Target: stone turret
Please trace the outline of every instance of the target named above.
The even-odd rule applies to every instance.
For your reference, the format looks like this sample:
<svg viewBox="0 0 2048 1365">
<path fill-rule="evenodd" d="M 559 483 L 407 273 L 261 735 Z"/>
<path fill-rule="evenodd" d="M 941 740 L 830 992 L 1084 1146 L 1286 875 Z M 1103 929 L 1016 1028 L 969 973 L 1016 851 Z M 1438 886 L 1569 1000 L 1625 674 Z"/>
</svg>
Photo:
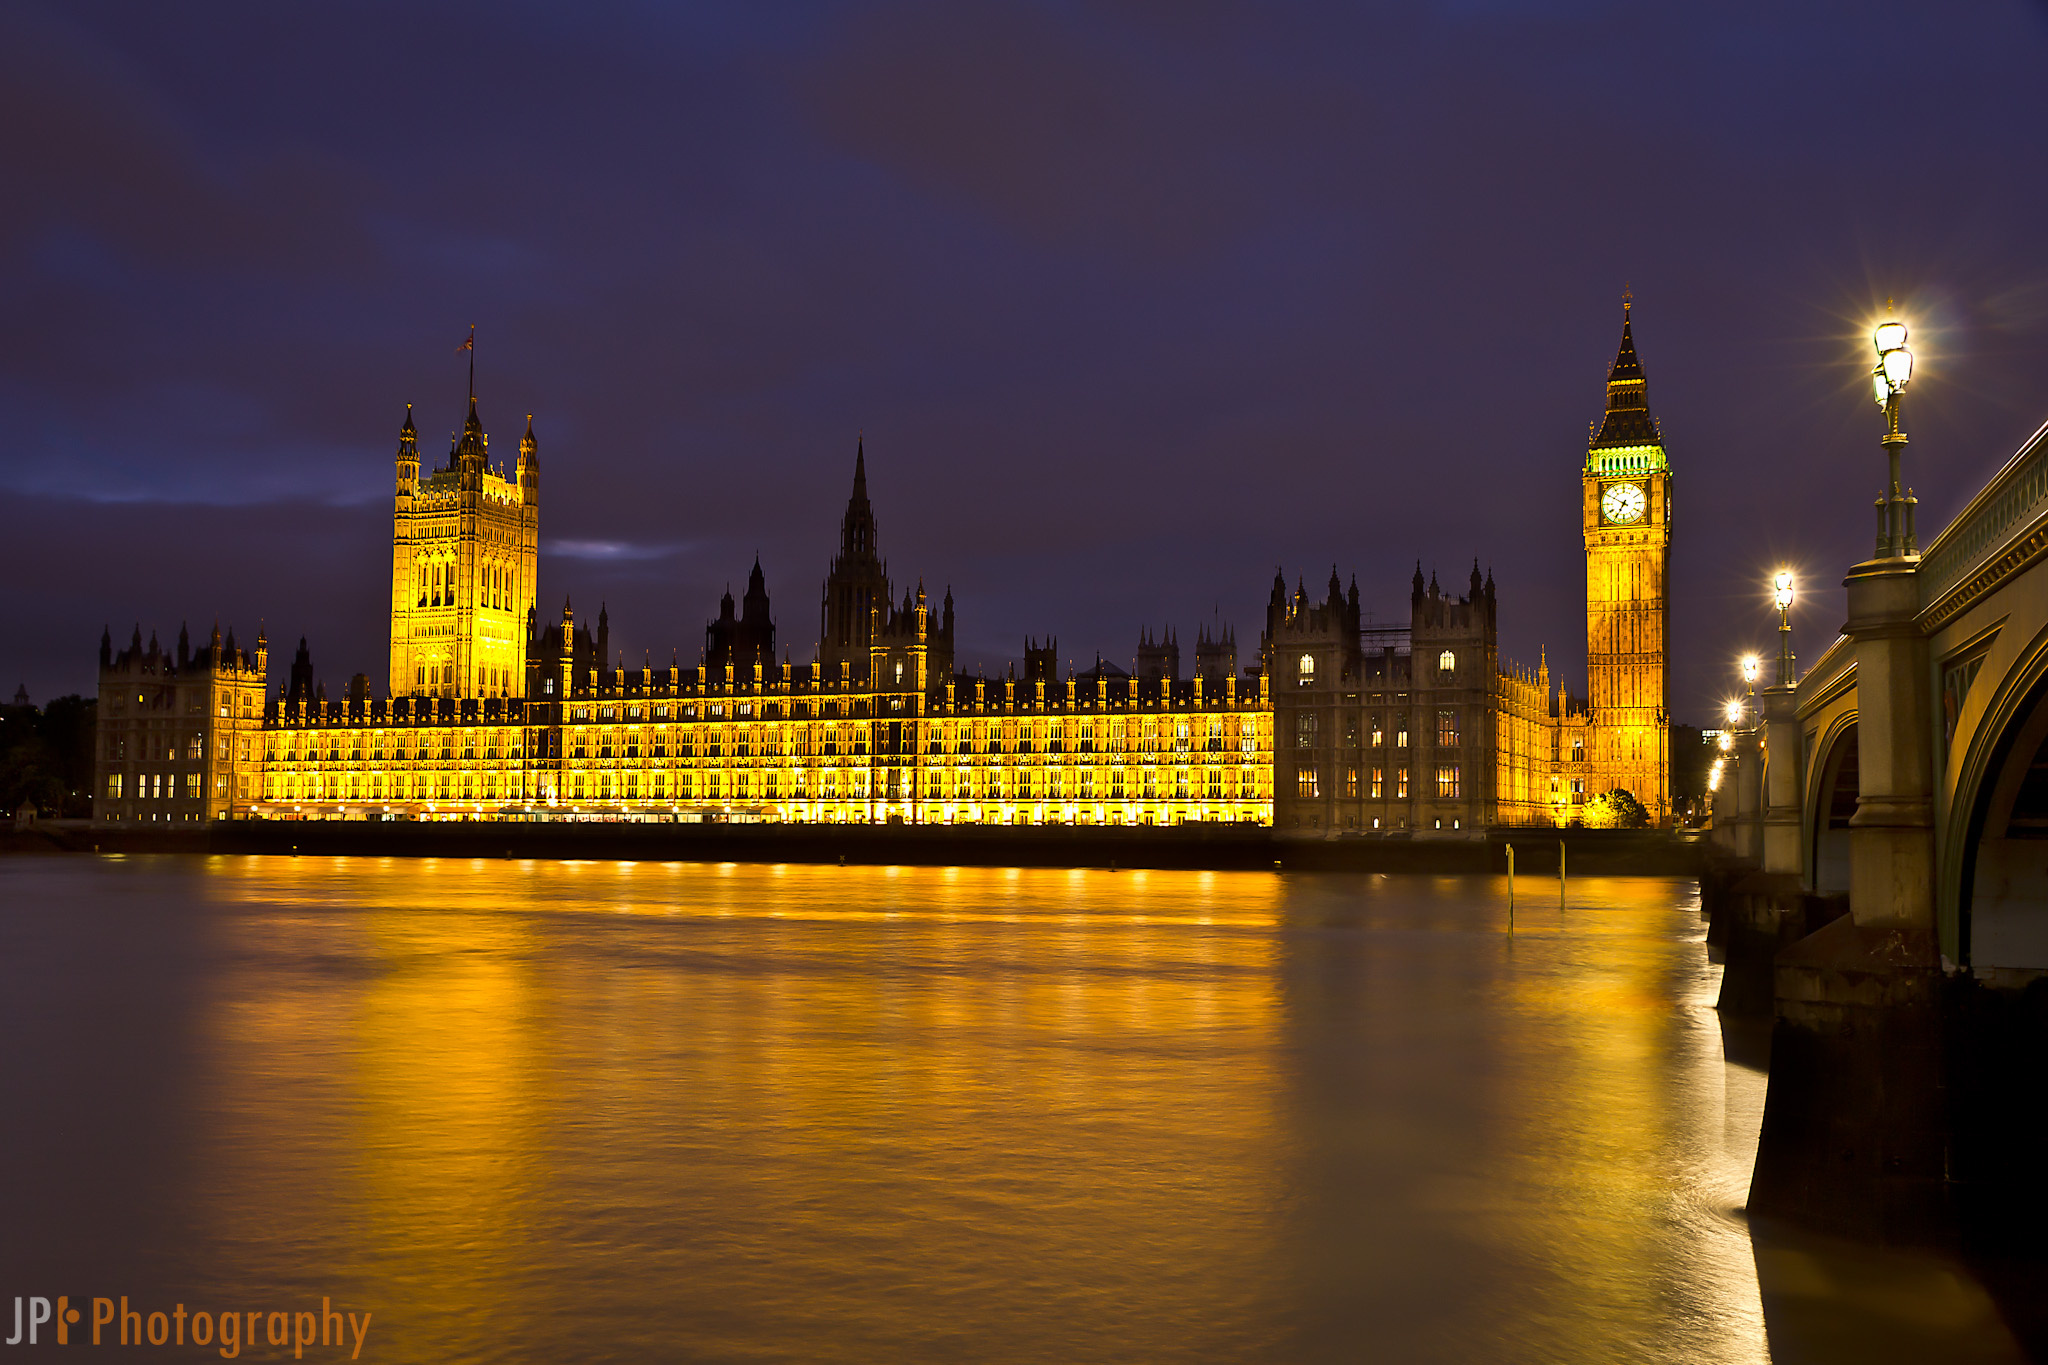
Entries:
<svg viewBox="0 0 2048 1365">
<path fill-rule="evenodd" d="M 1180 655 L 1176 631 L 1168 625 L 1155 637 L 1149 628 L 1142 628 L 1137 651 L 1135 677 L 1142 682 L 1163 682 L 1169 684 L 1178 680 L 1180 675 Z"/>
<path fill-rule="evenodd" d="M 1198 627 L 1198 636 L 1195 651 L 1195 672 L 1207 685 L 1221 687 L 1226 680 L 1235 676 L 1237 671 L 1237 651 L 1233 627 L 1224 624 L 1213 636 L 1204 624 Z"/>
</svg>

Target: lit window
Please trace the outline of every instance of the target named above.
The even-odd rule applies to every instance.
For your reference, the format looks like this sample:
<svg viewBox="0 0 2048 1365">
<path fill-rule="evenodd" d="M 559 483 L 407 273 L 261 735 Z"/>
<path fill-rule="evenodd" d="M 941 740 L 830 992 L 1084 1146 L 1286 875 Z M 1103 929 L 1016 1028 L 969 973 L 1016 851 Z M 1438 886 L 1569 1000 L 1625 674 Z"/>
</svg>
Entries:
<svg viewBox="0 0 2048 1365">
<path fill-rule="evenodd" d="M 1447 649 L 1440 654 L 1438 664 L 1440 673 L 1451 674 L 1455 668 L 1455 655 L 1453 651 Z"/>
<path fill-rule="evenodd" d="M 1457 798 L 1460 794 L 1460 773 L 1459 766 L 1455 764 L 1445 764 L 1437 766 L 1436 775 L 1437 796 L 1441 798 Z"/>
</svg>

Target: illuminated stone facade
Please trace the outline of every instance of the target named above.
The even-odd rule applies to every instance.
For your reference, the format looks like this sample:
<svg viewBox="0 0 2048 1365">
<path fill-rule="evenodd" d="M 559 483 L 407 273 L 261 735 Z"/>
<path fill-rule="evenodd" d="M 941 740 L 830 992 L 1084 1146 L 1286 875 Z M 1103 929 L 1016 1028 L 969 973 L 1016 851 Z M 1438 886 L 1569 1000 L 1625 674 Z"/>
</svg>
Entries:
<svg viewBox="0 0 2048 1365">
<path fill-rule="evenodd" d="M 1205 820 L 1264 823 L 1270 820 L 1271 727 L 1260 691 L 1207 691 L 1196 681 L 1169 688 L 1080 680 L 951 681 L 930 692 L 831 686 L 787 664 L 753 677 L 705 677 L 705 670 L 611 670 L 558 704 L 410 698 L 390 702 L 275 707 L 265 730 L 265 815 L 315 817 L 513 818 L 1027 824 L 1166 824 Z"/>
<path fill-rule="evenodd" d="M 776 658 L 776 625 L 759 561 L 738 606 L 728 592 L 697 668 L 615 667 L 606 612 L 580 625 L 570 604 L 544 624 L 537 613 L 538 459 L 530 418 L 512 479 L 492 470 L 475 399 L 445 466 L 422 479 L 410 411 L 400 434 L 394 511 L 389 696 L 374 699 L 362 674 L 330 702 L 302 642 L 286 690 L 264 703 L 265 648 L 251 657 L 216 639 L 204 652 L 101 648 L 100 821 L 109 822 L 250 818 L 547 819 L 862 823 L 1159 825 L 1211 821 L 1269 824 L 1298 837 L 1466 837 L 1496 825 L 1569 824 L 1601 791 L 1627 786 L 1660 822 L 1669 818 L 1666 673 L 1669 475 L 1627 323 L 1584 472 L 1590 706 L 1553 689 L 1547 660 L 1532 672 L 1499 659 L 1495 584 L 1475 563 L 1464 594 L 1448 592 L 1416 566 L 1406 627 L 1363 627 L 1357 585 L 1332 576 L 1321 602 L 1275 576 L 1256 662 L 1240 670 L 1232 631 L 1198 632 L 1192 676 L 1183 677 L 1176 634 L 1143 632 L 1132 674 L 1106 663 L 1059 678 L 1055 643 L 1027 643 L 1022 674 L 984 680 L 955 670 L 953 597 L 932 606 L 922 584 L 897 594 L 882 560 L 862 449 L 821 599 L 818 655 L 804 664 Z"/>
</svg>

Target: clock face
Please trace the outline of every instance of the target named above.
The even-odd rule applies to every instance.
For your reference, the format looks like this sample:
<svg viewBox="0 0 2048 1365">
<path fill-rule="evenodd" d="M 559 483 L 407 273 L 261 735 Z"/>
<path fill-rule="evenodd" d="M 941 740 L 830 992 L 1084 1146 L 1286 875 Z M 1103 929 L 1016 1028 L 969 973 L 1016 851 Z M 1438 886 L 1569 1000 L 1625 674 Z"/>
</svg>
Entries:
<svg viewBox="0 0 2048 1365">
<path fill-rule="evenodd" d="M 1609 523 L 1628 524 L 1641 520 L 1646 508 L 1646 497 L 1642 486 L 1632 483 L 1620 483 L 1608 486 L 1603 492 L 1600 504 L 1603 516 Z"/>
</svg>

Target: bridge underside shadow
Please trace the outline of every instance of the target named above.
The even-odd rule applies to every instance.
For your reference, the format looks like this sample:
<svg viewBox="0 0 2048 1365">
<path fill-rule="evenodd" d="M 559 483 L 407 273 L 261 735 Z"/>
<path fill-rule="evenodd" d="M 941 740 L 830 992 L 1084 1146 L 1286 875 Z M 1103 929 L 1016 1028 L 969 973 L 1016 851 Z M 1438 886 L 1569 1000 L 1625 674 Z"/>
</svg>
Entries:
<svg viewBox="0 0 2048 1365">
<path fill-rule="evenodd" d="M 2034 682 L 1993 748 L 1975 799 L 1970 803 L 1958 920 L 1959 949 L 1970 970 L 1953 978 L 1947 1022 L 1951 1089 L 1954 1097 L 1951 1171 L 1962 1233 L 1970 1246 L 1992 1257 L 2048 1258 L 2048 1052 L 2048 676 Z"/>
<path fill-rule="evenodd" d="M 1960 959 L 1996 975 L 2048 972 L 2048 678 L 2036 683 L 1995 747 L 1970 815 L 1965 845 L 1959 913 Z"/>
</svg>

